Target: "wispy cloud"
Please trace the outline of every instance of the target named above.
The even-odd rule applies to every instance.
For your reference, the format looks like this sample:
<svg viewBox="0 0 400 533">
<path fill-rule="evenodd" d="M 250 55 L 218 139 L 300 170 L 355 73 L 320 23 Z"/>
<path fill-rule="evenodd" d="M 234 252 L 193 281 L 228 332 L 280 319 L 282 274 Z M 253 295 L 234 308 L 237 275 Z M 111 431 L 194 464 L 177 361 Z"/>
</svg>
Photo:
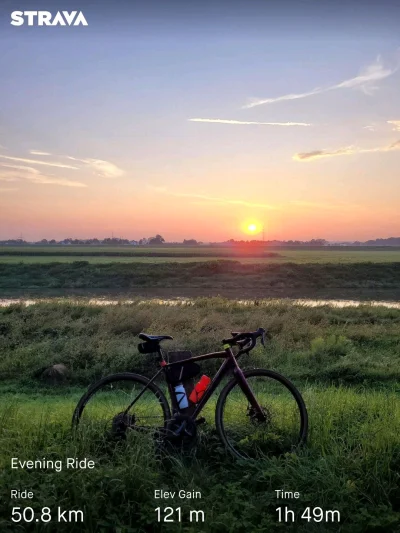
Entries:
<svg viewBox="0 0 400 533">
<path fill-rule="evenodd" d="M 6 188 L 0 187 L 0 192 L 8 192 L 17 191 L 20 189 L 16 188 Z"/>
<path fill-rule="evenodd" d="M 86 187 L 87 185 L 83 183 L 50 175 L 45 175 L 36 169 L 28 166 L 6 164 L 0 163 L 0 181 L 12 182 L 19 181 L 27 181 L 38 184 L 49 184 L 70 187 Z"/>
<path fill-rule="evenodd" d="M 75 161 L 82 162 L 90 168 L 99 176 L 109 178 L 116 178 L 120 177 L 125 174 L 125 171 L 120 168 L 116 165 L 110 162 L 102 160 L 96 159 L 80 159 L 69 156 L 66 157 L 69 159 Z"/>
<path fill-rule="evenodd" d="M 260 105 L 276 103 L 281 101 L 301 99 L 334 90 L 343 89 L 352 89 L 356 88 L 361 89 L 365 94 L 372 95 L 378 88 L 376 83 L 394 74 L 398 69 L 398 65 L 393 68 L 385 68 L 379 56 L 376 61 L 362 70 L 359 75 L 331 86 L 314 88 L 313 90 L 301 93 L 288 94 L 281 96 L 269 98 L 258 98 L 252 99 L 242 108 L 252 108 Z"/>
<path fill-rule="evenodd" d="M 0 149 L 7 150 L 7 149 L 4 145 L 0 144 Z"/>
<path fill-rule="evenodd" d="M 295 206 L 301 208 L 310 209 L 308 208 L 327 210 L 348 210 L 353 211 L 356 209 L 362 209 L 365 207 L 359 204 L 346 203 L 342 202 L 340 203 L 332 201 L 316 202 L 310 201 L 294 200 L 288 203 L 289 206 Z"/>
<path fill-rule="evenodd" d="M 257 125 L 280 126 L 312 126 L 308 123 L 296 122 L 267 122 L 247 121 L 243 121 L 224 119 L 195 118 L 187 119 L 192 122 L 213 123 L 223 124 L 240 125 Z"/>
<path fill-rule="evenodd" d="M 157 192 L 171 196 L 182 198 L 191 198 L 197 200 L 202 200 L 204 204 L 204 202 L 225 204 L 228 205 L 241 205 L 249 207 L 257 207 L 274 210 L 277 209 L 277 206 L 261 203 L 256 203 L 250 202 L 243 200 L 231 199 L 216 197 L 201 194 L 185 193 L 181 193 L 171 192 L 166 189 L 167 188 L 154 186 L 149 185 L 148 187 L 156 192 Z"/>
<path fill-rule="evenodd" d="M 293 159 L 299 161 L 309 161 L 322 158 L 339 156 L 346 155 L 350 155 L 367 153 L 386 152 L 400 150 L 400 141 L 396 141 L 390 145 L 381 147 L 369 148 L 363 148 L 352 146 L 345 147 L 334 150 L 317 150 L 309 152 L 298 153 L 293 156 Z"/>
<path fill-rule="evenodd" d="M 4 159 L 8 161 L 13 161 L 29 165 L 39 165 L 64 169 L 81 170 L 87 168 L 91 169 L 98 176 L 109 178 L 116 178 L 122 176 L 125 172 L 116 165 L 108 161 L 97 159 L 81 159 L 69 156 L 60 156 L 79 163 L 83 163 L 84 166 L 80 165 L 73 165 L 55 161 L 51 161 L 39 159 L 32 159 L 20 157 L 8 156 L 0 154 L 0 158 Z M 30 154 L 41 156 L 50 156 L 50 153 L 36 150 L 30 150 Z M 70 182 L 74 184 L 78 182 Z"/>
<path fill-rule="evenodd" d="M 393 131 L 400 131 L 400 120 L 390 120 L 386 122 L 393 126 Z"/>
<path fill-rule="evenodd" d="M 281 210 L 292 209 L 295 207 L 301 209 L 309 209 L 309 208 L 325 210 L 352 210 L 362 208 L 362 206 L 358 204 L 351 204 L 340 202 L 341 203 L 329 201 L 318 202 L 312 201 L 294 200 L 281 203 L 277 203 L 273 205 L 269 204 L 248 202 L 244 200 L 229 199 L 201 194 L 183 193 L 177 193 L 168 191 L 166 187 L 162 186 L 158 186 L 148 185 L 148 188 L 156 192 L 163 193 L 169 196 L 181 198 L 190 198 L 196 201 L 191 202 L 194 205 L 204 205 L 204 203 L 208 203 L 226 205 L 241 205 L 249 207 L 261 208 L 271 210 Z"/>
<path fill-rule="evenodd" d="M 42 165 L 52 167 L 67 169 L 73 169 L 77 170 L 79 168 L 78 167 L 56 162 L 52 162 L 22 158 L 2 155 L 0 155 L 0 158 L 8 160 L 37 165 Z"/>
<path fill-rule="evenodd" d="M 35 150 L 30 150 L 29 153 L 33 155 L 45 156 L 49 156 L 53 155 L 51 153 Z"/>
</svg>

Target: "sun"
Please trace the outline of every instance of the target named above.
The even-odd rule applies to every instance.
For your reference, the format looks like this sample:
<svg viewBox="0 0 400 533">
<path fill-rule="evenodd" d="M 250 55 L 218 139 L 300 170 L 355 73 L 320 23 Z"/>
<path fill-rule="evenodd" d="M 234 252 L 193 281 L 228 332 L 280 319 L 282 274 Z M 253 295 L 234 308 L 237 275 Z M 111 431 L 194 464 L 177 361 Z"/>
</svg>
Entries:
<svg viewBox="0 0 400 533">
<path fill-rule="evenodd" d="M 247 235 L 252 235 L 252 236 L 256 235 L 261 232 L 263 226 L 262 221 L 254 217 L 250 218 L 246 219 L 245 219 L 241 221 L 240 227 L 242 232 Z"/>
</svg>

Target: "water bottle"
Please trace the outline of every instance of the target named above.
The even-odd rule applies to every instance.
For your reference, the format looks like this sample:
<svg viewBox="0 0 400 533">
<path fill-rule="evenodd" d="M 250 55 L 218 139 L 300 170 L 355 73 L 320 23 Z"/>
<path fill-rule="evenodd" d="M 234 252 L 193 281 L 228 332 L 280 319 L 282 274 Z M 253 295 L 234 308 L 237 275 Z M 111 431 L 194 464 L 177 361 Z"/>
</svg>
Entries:
<svg viewBox="0 0 400 533">
<path fill-rule="evenodd" d="M 178 383 L 174 388 L 175 393 L 179 408 L 180 409 L 184 409 L 188 407 L 188 401 L 185 389 L 182 383 Z"/>
</svg>

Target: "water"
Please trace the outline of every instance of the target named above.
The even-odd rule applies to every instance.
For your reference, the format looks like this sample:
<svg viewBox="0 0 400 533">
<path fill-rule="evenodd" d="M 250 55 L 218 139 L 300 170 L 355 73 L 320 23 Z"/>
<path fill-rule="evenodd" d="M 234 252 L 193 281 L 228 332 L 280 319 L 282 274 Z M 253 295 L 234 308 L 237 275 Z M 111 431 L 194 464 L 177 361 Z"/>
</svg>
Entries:
<svg viewBox="0 0 400 533">
<path fill-rule="evenodd" d="M 193 305 L 195 300 L 188 298 L 173 298 L 167 299 L 151 298 L 144 300 L 137 299 L 133 300 L 125 299 L 120 299 L 116 300 L 104 298 L 92 298 L 88 299 L 82 298 L 45 298 L 29 299 L 19 298 L 13 299 L 0 299 L 0 307 L 7 307 L 14 304 L 22 304 L 26 306 L 34 305 L 38 303 L 63 303 L 84 304 L 102 306 L 109 306 L 121 304 L 141 304 L 152 303 L 160 305 L 180 306 L 185 305 Z M 372 301 L 350 300 L 314 299 L 286 299 L 265 299 L 257 300 L 259 305 L 283 302 L 301 306 L 312 307 L 329 306 L 337 308 L 365 306 L 376 307 L 383 307 L 396 309 L 400 309 L 400 301 Z M 254 305 L 255 299 L 236 300 L 237 303 L 245 306 Z"/>
</svg>

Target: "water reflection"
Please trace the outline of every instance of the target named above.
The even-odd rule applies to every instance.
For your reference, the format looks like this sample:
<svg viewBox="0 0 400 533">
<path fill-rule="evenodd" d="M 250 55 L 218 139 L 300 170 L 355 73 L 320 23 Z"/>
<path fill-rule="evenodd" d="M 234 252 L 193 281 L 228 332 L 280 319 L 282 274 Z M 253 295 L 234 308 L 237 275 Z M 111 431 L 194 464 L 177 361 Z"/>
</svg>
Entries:
<svg viewBox="0 0 400 533">
<path fill-rule="evenodd" d="M 195 299 L 181 297 L 181 298 L 159 299 L 161 298 L 135 299 L 81 298 L 46 298 L 26 299 L 22 298 L 10 299 L 0 299 L 0 307 L 7 307 L 11 305 L 20 304 L 27 306 L 33 305 L 39 303 L 60 303 L 83 304 L 102 306 L 109 306 L 121 304 L 133 304 L 142 305 L 150 303 L 154 304 L 174 306 L 194 305 Z M 350 300 L 316 299 L 293 299 L 286 298 L 282 299 L 247 299 L 235 300 L 238 304 L 246 306 L 265 306 L 280 303 L 312 307 L 329 306 L 337 308 L 365 306 L 374 307 L 382 307 L 400 309 L 400 302 L 396 301 L 372 301 Z"/>
</svg>

